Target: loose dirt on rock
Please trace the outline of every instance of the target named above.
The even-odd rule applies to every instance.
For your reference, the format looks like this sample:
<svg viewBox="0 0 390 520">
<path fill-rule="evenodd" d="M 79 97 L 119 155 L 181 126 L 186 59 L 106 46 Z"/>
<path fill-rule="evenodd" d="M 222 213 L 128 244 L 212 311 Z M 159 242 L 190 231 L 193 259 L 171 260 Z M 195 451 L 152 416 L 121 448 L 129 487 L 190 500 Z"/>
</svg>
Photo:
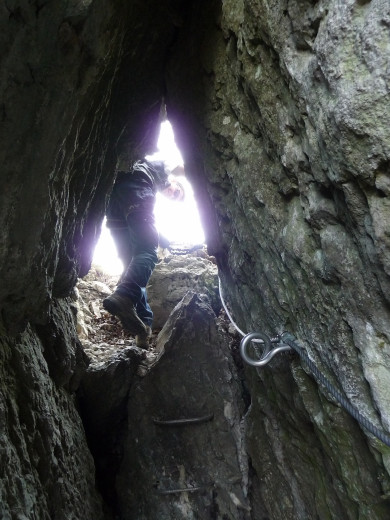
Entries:
<svg viewBox="0 0 390 520">
<path fill-rule="evenodd" d="M 88 356 L 92 365 L 97 365 L 105 363 L 120 352 L 129 348 L 139 350 L 143 355 L 145 368 L 153 363 L 157 356 L 155 349 L 155 340 L 160 330 L 153 330 L 149 351 L 137 349 L 134 336 L 124 330 L 119 320 L 103 309 L 102 302 L 104 298 L 115 290 L 119 276 L 112 276 L 93 266 L 90 271 L 83 279 L 79 279 L 75 289 L 75 301 L 77 309 L 77 329 L 78 335 L 85 352 Z"/>
</svg>

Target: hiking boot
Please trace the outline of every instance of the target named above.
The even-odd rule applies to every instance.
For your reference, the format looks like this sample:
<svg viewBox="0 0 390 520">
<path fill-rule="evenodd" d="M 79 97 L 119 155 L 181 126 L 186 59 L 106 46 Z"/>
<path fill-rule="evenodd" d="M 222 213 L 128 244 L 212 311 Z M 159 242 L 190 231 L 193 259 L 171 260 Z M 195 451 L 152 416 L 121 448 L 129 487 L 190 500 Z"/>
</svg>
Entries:
<svg viewBox="0 0 390 520">
<path fill-rule="evenodd" d="M 143 349 L 147 350 L 149 347 L 149 341 L 151 337 L 152 333 L 151 327 L 146 325 L 146 329 L 145 332 L 140 333 L 136 335 L 136 346 Z"/>
<path fill-rule="evenodd" d="M 124 329 L 135 335 L 140 334 L 146 334 L 146 327 L 137 314 L 135 308 L 133 301 L 129 298 L 115 292 L 103 300 L 103 308 L 113 315 L 119 318 Z"/>
</svg>

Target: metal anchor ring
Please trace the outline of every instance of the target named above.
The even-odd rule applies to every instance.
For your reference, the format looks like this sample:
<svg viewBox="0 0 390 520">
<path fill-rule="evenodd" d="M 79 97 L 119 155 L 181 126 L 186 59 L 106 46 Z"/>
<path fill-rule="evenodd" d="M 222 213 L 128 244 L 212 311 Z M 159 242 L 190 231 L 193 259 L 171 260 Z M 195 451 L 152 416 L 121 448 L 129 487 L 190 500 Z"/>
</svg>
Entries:
<svg viewBox="0 0 390 520">
<path fill-rule="evenodd" d="M 272 348 L 271 339 L 265 334 L 258 332 L 254 332 L 246 335 L 241 341 L 240 346 L 240 350 L 241 356 L 245 362 L 252 366 L 258 367 L 267 364 L 269 360 L 267 358 Z M 260 344 L 263 348 L 263 352 L 259 359 L 255 359 L 249 355 L 247 350 L 251 343 L 254 339 L 259 339 L 263 342 L 255 342 Z M 256 353 L 258 353 L 258 347 L 254 346 Z"/>
<path fill-rule="evenodd" d="M 278 353 L 291 350 L 291 347 L 283 343 L 276 347 L 272 347 L 272 344 L 280 341 L 279 339 L 271 339 L 265 334 L 257 332 L 248 334 L 241 340 L 240 351 L 242 357 L 245 362 L 252 366 L 259 367 L 266 365 Z M 248 348 L 251 342 L 261 344 L 263 348 L 263 353 L 259 355 L 259 349 L 257 346 L 253 346 L 254 352 L 258 355 L 258 359 L 251 357 L 248 353 Z"/>
</svg>

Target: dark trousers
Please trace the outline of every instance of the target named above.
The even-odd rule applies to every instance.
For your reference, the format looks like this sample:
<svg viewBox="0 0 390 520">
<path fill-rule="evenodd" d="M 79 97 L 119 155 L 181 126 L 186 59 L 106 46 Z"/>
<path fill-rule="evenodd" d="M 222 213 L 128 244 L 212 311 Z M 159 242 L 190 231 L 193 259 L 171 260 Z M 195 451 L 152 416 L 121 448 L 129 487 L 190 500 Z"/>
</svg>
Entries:
<svg viewBox="0 0 390 520">
<path fill-rule="evenodd" d="M 114 223 L 110 227 L 110 231 L 116 245 L 118 254 L 124 266 L 124 270 L 119 284 L 116 290 L 118 293 L 128 297 L 133 301 L 138 315 L 145 324 L 151 326 L 153 319 L 153 313 L 148 303 L 146 287 L 157 261 L 158 233 L 155 226 L 153 213 L 145 214 L 144 212 L 136 211 L 128 214 L 125 221 Z"/>
</svg>

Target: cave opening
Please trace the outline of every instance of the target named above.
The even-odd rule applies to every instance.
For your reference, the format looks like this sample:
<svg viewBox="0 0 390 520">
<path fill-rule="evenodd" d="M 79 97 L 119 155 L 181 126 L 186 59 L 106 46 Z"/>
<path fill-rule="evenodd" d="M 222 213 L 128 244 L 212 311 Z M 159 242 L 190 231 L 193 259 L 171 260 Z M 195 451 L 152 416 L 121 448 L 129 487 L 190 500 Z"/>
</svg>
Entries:
<svg viewBox="0 0 390 520">
<path fill-rule="evenodd" d="M 205 242 L 205 237 L 193 189 L 191 183 L 186 176 L 179 175 L 178 179 L 185 189 L 185 199 L 179 203 L 165 197 L 159 192 L 156 196 L 156 203 L 154 212 L 156 220 L 156 226 L 161 237 L 161 246 L 168 244 L 176 249 L 185 249 L 195 246 L 202 246 Z M 111 275 L 120 275 L 123 269 L 122 263 L 118 257 L 114 242 L 104 219 L 101 234 L 94 250 L 92 265 Z M 151 160 L 162 160 L 171 171 L 179 165 L 183 165 L 182 155 L 176 144 L 171 122 L 167 119 L 161 123 L 157 145 L 157 151 L 153 154 L 145 156 Z"/>
</svg>

